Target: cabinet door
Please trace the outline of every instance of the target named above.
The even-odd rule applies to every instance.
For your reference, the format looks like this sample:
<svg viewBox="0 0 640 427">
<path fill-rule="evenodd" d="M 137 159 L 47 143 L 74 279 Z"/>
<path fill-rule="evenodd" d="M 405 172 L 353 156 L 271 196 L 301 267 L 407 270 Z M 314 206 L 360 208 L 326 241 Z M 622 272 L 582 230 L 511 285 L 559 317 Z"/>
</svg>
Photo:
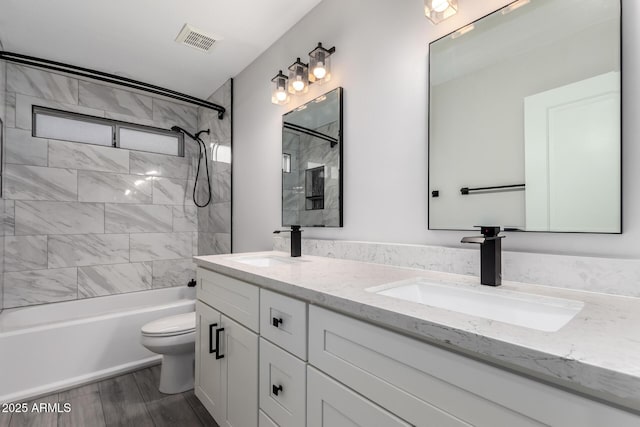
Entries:
<svg viewBox="0 0 640 427">
<path fill-rule="evenodd" d="M 224 418 L 214 417 L 221 426 L 232 427 L 256 427 L 258 423 L 258 335 L 223 315 L 222 322 L 224 329 L 224 336 L 222 350 L 223 373 L 222 382 L 222 390 L 225 403 Z"/>
<path fill-rule="evenodd" d="M 309 366 L 307 370 L 307 427 L 391 427 L 400 426 L 409 427 L 410 425 L 373 403 L 323 374 L 319 371 Z"/>
<path fill-rule="evenodd" d="M 212 308 L 199 301 L 196 304 L 196 317 L 197 321 L 196 330 L 195 379 L 195 394 L 207 409 L 212 416 L 217 420 L 224 419 L 224 404 L 222 392 L 222 370 L 223 368 L 222 359 L 216 359 L 216 354 L 214 350 L 216 349 L 216 330 L 221 327 L 221 314 Z"/>
</svg>

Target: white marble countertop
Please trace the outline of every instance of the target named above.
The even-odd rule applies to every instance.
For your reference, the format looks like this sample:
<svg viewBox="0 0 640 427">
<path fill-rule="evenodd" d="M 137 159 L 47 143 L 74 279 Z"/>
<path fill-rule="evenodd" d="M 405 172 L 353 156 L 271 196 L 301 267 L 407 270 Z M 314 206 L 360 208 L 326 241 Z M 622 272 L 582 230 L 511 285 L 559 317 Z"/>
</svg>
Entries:
<svg viewBox="0 0 640 427">
<path fill-rule="evenodd" d="M 477 277 L 302 255 L 298 262 L 265 267 L 253 266 L 237 262 L 234 258 L 269 256 L 289 258 L 285 252 L 257 252 L 195 257 L 195 261 L 198 265 L 302 300 L 356 317 L 471 356 L 629 408 L 640 411 L 640 299 L 579 291 L 513 282 L 504 282 L 496 291 L 508 290 L 581 301 L 585 306 L 572 320 L 556 332 L 545 332 L 450 311 L 368 292 L 366 288 L 419 277 L 466 286 L 481 286 Z"/>
</svg>

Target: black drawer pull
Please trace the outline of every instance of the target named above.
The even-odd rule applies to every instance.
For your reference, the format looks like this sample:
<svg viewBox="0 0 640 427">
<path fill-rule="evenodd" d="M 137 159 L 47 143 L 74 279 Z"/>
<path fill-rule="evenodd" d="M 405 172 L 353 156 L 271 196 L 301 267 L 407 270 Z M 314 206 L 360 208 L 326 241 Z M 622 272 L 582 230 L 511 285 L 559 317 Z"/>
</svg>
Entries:
<svg viewBox="0 0 640 427">
<path fill-rule="evenodd" d="M 216 348 L 215 353 L 216 351 L 216 359 L 220 359 L 224 358 L 224 354 L 220 354 L 220 333 L 224 331 L 224 328 L 219 328 L 217 329 L 216 330 Z"/>
<path fill-rule="evenodd" d="M 213 328 L 217 326 L 217 323 L 214 323 L 209 325 L 209 354 L 216 352 L 217 352 L 217 343 L 216 345 L 216 349 L 212 348 L 213 340 Z"/>
<path fill-rule="evenodd" d="M 276 386 L 277 385 L 272 385 L 272 393 L 276 396 L 278 396 L 280 391 L 281 393 L 283 390 L 283 389 L 282 385 Z"/>
<path fill-rule="evenodd" d="M 278 318 L 274 317 L 272 319 L 272 325 L 277 328 L 278 328 L 280 323 L 281 325 L 283 321 L 282 318 Z"/>
</svg>

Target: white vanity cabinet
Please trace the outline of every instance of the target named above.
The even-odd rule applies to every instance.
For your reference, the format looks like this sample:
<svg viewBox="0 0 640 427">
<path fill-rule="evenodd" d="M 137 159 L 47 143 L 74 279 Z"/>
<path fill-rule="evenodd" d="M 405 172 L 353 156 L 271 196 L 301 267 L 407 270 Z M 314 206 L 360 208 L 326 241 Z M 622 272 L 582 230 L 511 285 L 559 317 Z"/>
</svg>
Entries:
<svg viewBox="0 0 640 427">
<path fill-rule="evenodd" d="M 197 323 L 195 381 L 194 389 L 196 395 L 221 427 L 256 427 L 258 423 L 258 397 L 256 391 L 258 387 L 258 313 L 259 287 L 200 268 L 198 272 L 198 282 L 196 311 Z"/>
<path fill-rule="evenodd" d="M 309 363 L 412 425 L 419 426 L 540 426 L 544 425 L 594 427 L 607 425 L 619 427 L 640 425 L 640 418 L 627 412 L 474 360 L 415 339 L 312 305 L 309 309 Z"/>
<path fill-rule="evenodd" d="M 260 328 L 261 332 L 259 366 L 259 407 L 273 424 L 282 427 L 303 427 L 306 423 L 306 405 L 307 383 L 306 375 L 307 343 L 307 304 L 302 301 L 266 290 L 260 289 Z"/>
<path fill-rule="evenodd" d="M 196 365 L 195 393 L 222 427 L 321 427 L 364 426 L 369 427 L 410 426 L 466 427 L 471 426 L 566 426 L 599 427 L 605 425 L 620 427 L 640 425 L 639 416 L 436 346 L 420 340 L 226 276 L 200 268 L 198 274 Z"/>
</svg>

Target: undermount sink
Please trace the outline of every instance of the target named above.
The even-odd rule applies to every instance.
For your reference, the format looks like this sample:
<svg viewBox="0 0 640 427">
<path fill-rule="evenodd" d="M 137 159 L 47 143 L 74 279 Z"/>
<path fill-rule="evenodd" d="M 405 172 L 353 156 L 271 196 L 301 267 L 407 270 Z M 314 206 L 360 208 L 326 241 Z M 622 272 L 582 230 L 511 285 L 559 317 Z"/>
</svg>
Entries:
<svg viewBox="0 0 640 427">
<path fill-rule="evenodd" d="M 258 256 L 236 257 L 228 258 L 232 261 L 248 265 L 260 267 L 267 267 L 304 262 L 306 262 L 298 258 L 288 257 L 283 257 L 272 255 L 266 255 L 262 256 Z"/>
<path fill-rule="evenodd" d="M 560 298 L 543 296 L 497 288 L 491 288 L 483 289 L 475 287 L 434 282 L 423 278 L 417 278 L 392 284 L 388 284 L 367 289 L 367 291 L 425 305 L 488 319 L 547 332 L 555 332 L 568 323 L 583 308 L 584 303 L 579 301 Z"/>
</svg>

